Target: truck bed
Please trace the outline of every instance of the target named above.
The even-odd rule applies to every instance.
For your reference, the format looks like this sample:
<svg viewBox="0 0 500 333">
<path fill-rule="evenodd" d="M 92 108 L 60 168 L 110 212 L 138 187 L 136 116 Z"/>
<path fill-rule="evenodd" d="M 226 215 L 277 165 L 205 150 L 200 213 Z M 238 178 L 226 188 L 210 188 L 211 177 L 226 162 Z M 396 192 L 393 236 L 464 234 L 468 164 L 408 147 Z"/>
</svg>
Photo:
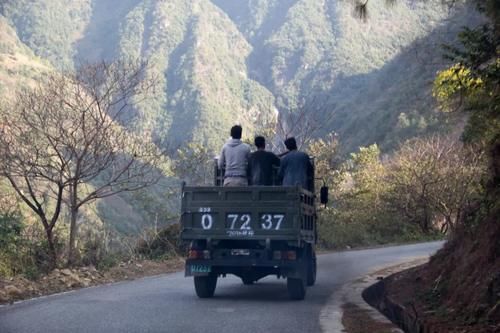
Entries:
<svg viewBox="0 0 500 333">
<path fill-rule="evenodd" d="M 203 239 L 230 240 L 255 240 L 274 241 L 279 240 L 299 242 L 315 242 L 314 225 L 315 215 L 313 194 L 299 187 L 271 186 L 225 187 L 214 186 L 192 187 L 187 186 L 183 188 L 181 214 L 181 223 L 182 227 L 181 238 L 186 241 Z"/>
</svg>

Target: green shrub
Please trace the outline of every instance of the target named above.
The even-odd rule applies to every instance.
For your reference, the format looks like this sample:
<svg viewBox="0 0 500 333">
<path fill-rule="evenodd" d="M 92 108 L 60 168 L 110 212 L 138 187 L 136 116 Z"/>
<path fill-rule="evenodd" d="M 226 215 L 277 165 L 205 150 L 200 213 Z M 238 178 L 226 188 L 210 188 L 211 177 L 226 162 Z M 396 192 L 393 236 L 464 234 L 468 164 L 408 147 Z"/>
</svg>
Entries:
<svg viewBox="0 0 500 333">
<path fill-rule="evenodd" d="M 426 234 L 421 231 L 419 227 L 397 219 L 382 215 L 372 221 L 362 220 L 347 221 L 339 218 L 343 215 L 333 212 L 326 214 L 321 214 L 318 225 L 318 245 L 324 249 L 341 249 L 388 244 L 394 244 L 442 239 L 443 235 L 437 232 Z"/>
<path fill-rule="evenodd" d="M 180 240 L 180 224 L 172 224 L 163 229 L 156 234 L 150 233 L 141 239 L 139 241 L 136 248 L 136 252 L 140 255 L 145 257 L 145 258 L 158 260 L 172 257 L 185 252 L 186 250 Z"/>
<path fill-rule="evenodd" d="M 100 258 L 100 260 L 96 262 L 96 263 L 95 267 L 99 270 L 106 270 L 117 265 L 121 260 L 122 258 L 117 254 L 107 254 Z"/>
<path fill-rule="evenodd" d="M 0 214 L 0 276 L 10 276 L 21 270 L 19 258 L 20 250 L 22 246 L 22 240 L 21 235 L 23 228 L 20 217 L 17 213 L 8 213 L 6 214 Z"/>
</svg>

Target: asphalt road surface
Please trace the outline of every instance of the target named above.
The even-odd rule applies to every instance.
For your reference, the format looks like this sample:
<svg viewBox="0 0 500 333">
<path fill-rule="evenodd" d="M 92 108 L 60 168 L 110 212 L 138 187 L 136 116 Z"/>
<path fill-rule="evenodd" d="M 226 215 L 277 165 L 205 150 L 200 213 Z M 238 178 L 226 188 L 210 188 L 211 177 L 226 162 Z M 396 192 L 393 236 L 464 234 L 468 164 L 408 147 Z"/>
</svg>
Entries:
<svg viewBox="0 0 500 333">
<path fill-rule="evenodd" d="M 250 286 L 243 285 L 240 279 L 232 276 L 219 280 L 214 298 L 199 300 L 195 294 L 192 278 L 184 278 L 183 273 L 170 274 L 91 288 L 22 302 L 9 306 L 0 307 L 0 332 L 133 332 L 197 332 L 201 333 L 246 332 L 256 333 L 265 332 L 320 332 L 319 315 L 329 298 L 345 284 L 376 269 L 434 253 L 442 245 L 441 242 L 326 254 L 318 256 L 318 268 L 317 285 L 308 288 L 305 301 L 291 301 L 288 297 L 285 280 L 268 277 Z"/>
</svg>

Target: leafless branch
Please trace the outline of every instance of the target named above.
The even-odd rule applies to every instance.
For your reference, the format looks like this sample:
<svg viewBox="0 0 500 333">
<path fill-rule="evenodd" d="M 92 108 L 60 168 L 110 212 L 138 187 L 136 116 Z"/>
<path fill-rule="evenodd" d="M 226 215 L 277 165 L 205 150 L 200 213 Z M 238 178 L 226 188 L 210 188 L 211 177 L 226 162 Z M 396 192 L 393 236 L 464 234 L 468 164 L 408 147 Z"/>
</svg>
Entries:
<svg viewBox="0 0 500 333">
<path fill-rule="evenodd" d="M 119 61 L 114 63 L 103 62 L 81 66 L 76 72 L 60 73 L 51 73 L 37 87 L 20 91 L 17 95 L 16 103 L 6 112 L 1 115 L 0 157 L 4 161 L 0 166 L 0 173 L 7 177 L 14 189 L 25 203 L 40 217 L 47 231 L 51 232 L 59 216 L 63 201 L 67 204 L 71 215 L 70 250 L 74 247 L 76 221 L 80 207 L 89 202 L 125 191 L 134 191 L 156 183 L 161 176 L 161 170 L 164 160 L 160 151 L 146 138 L 125 128 L 128 117 L 134 112 L 133 104 L 151 97 L 156 83 L 155 78 L 145 76 L 147 64 L 142 62 Z M 54 201 L 52 216 L 48 218 L 45 207 L 49 199 Z M 85 190 L 86 184 L 92 184 L 92 191 Z"/>
</svg>

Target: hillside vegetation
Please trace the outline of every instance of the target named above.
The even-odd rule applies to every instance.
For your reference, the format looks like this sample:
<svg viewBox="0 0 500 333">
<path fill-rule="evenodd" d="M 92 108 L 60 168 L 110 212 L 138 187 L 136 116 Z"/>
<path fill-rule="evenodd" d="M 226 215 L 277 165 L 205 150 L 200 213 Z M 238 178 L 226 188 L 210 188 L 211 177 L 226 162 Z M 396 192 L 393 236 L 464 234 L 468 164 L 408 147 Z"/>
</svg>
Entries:
<svg viewBox="0 0 500 333">
<path fill-rule="evenodd" d="M 439 158 L 453 162 L 438 167 L 439 172 L 412 173 L 426 185 L 426 191 L 418 191 L 425 202 L 426 193 L 436 182 L 423 181 L 431 175 L 441 173 L 447 169 L 453 173 L 448 176 L 435 178 L 446 181 L 439 188 L 447 188 L 445 196 L 437 201 L 436 209 L 442 213 L 445 220 L 453 223 L 448 242 L 425 265 L 391 276 L 385 284 L 384 296 L 404 306 L 402 311 L 407 318 L 399 324 L 418 331 L 449 332 L 498 332 L 500 328 L 500 234 L 499 211 L 500 193 L 500 8 L 497 0 L 472 1 L 487 18 L 481 25 L 464 27 L 458 35 L 460 45 L 447 45 L 444 49 L 445 56 L 453 61 L 453 65 L 437 74 L 434 86 L 434 93 L 442 110 L 448 113 L 466 113 L 468 117 L 461 138 L 463 145 L 469 152 L 457 160 L 461 153 L 455 152 L 448 158 L 444 157 L 450 150 L 440 150 Z M 414 164 L 428 170 L 441 163 L 429 163 L 428 158 L 434 154 L 424 154 Z M 463 195 L 468 186 L 474 193 Z M 465 165 L 480 167 L 466 171 Z M 398 187 L 407 183 L 399 181 Z M 408 191 L 406 195 L 410 198 L 412 191 Z M 440 196 L 432 195 L 434 201 Z M 411 149 L 419 150 L 416 144 Z M 396 161 L 401 159 L 396 153 Z M 481 158 L 489 163 L 480 162 Z"/>
<path fill-rule="evenodd" d="M 82 262 L 101 263 L 112 250 L 133 252 L 127 235 L 141 234 L 146 254 L 154 253 L 148 245 L 163 241 L 157 229 L 176 220 L 181 180 L 198 183 L 209 183 L 212 159 L 228 136 L 230 125 L 242 123 L 246 141 L 256 134 L 266 134 L 276 150 L 284 135 L 297 135 L 302 130 L 311 139 L 302 147 L 318 158 L 318 173 L 333 190 L 334 203 L 322 210 L 321 245 L 328 247 L 346 247 L 435 237 L 436 228 L 453 228 L 460 217 L 462 201 L 446 193 L 462 191 L 464 201 L 484 193 L 481 183 L 485 161 L 457 143 L 465 115 L 450 116 L 439 111 L 433 93 L 442 101 L 447 93 L 432 91 L 436 72 L 452 67 L 452 60 L 443 60 L 441 43 L 456 44 L 455 37 L 463 25 L 476 25 L 486 20 L 472 7 L 457 4 L 451 9 L 440 2 L 397 1 L 390 10 L 382 0 L 370 1 L 369 19 L 363 21 L 354 15 L 354 5 L 349 1 L 287 0 L 174 0 L 164 1 L 142 0 L 7 0 L 0 3 L 0 99 L 11 103 L 17 93 L 39 84 L 39 90 L 29 92 L 30 96 L 43 96 L 50 84 L 40 79 L 58 76 L 63 84 L 53 92 L 67 107 L 65 97 L 74 93 L 71 88 L 64 94 L 66 78 L 79 78 L 76 74 L 111 64 L 139 61 L 146 72 L 132 77 L 132 82 L 141 76 L 155 81 L 153 98 L 142 98 L 134 93 L 121 100 L 128 106 L 126 115 L 117 120 L 122 137 L 139 137 L 143 146 L 154 143 L 155 152 L 162 152 L 168 163 L 157 185 L 135 192 L 125 191 L 113 196 L 92 197 L 90 206 L 72 211 L 71 236 L 80 235 L 80 243 L 74 246 Z M 33 228 L 37 242 L 25 243 L 27 231 L 36 220 L 23 207 L 1 216 L 10 228 L 5 233 L 15 246 L 6 251 L 10 266 L 4 269 L 15 274 L 16 253 L 24 252 L 31 261 L 44 247 L 41 229 Z M 48 211 L 57 211 L 64 223 L 55 227 L 52 254 L 65 255 L 69 203 L 63 202 L 61 211 L 47 203 Z M 80 102 L 87 102 L 92 87 L 96 96 L 106 88 L 106 81 L 94 70 L 91 82 L 76 79 Z M 460 162 L 465 176 L 476 175 L 466 188 L 460 186 L 453 162 Z M 86 192 L 99 187 L 102 174 L 82 181 Z M 48 101 L 47 109 L 56 112 L 62 124 L 72 118 Z M 37 105 L 28 98 L 24 120 L 37 115 Z M 58 199 L 65 199 L 73 194 L 57 179 L 48 186 L 62 186 Z M 430 187 L 413 176 L 416 172 L 434 177 Z M 2 193 L 10 199 L 16 198 L 7 185 L 2 183 Z M 93 110 L 76 103 L 71 111 L 84 113 Z M 128 155 L 124 150 L 109 156 L 135 158 L 137 150 Z M 18 136 L 19 143 L 31 138 L 32 130 Z M 88 138 L 89 125 L 78 128 L 83 138 Z M 110 99 L 105 114 L 115 111 L 115 101 Z M 38 131 L 50 137 L 52 123 Z M 73 161 L 69 158 L 60 168 L 71 170 Z M 35 139 L 20 151 L 28 151 L 39 142 Z M 17 118 L 11 114 L 11 126 L 7 132 L 17 126 Z M 419 162 L 424 158 L 429 160 L 421 169 Z M 50 71 L 63 75 L 43 75 Z M 64 132 L 67 125 L 55 129 Z M 88 151 L 76 147 L 76 153 Z M 451 153 L 441 155 L 442 148 Z M 44 204 L 51 200 L 41 196 Z M 407 141 L 420 136 L 425 139 Z"/>
<path fill-rule="evenodd" d="M 0 15 L 0 95 L 4 98 L 12 98 L 14 90 L 23 85 L 29 85 L 33 79 L 39 78 L 41 74 L 47 71 L 51 68 L 50 64 L 46 61 L 35 55 L 32 50 L 20 41 L 14 29 L 10 26 L 5 18 Z"/>
<path fill-rule="evenodd" d="M 169 152 L 173 158 L 179 158 L 178 147 L 188 157 L 191 147 L 203 146 L 206 164 L 216 154 L 227 137 L 229 127 L 236 122 L 243 124 L 246 138 L 258 133 L 270 133 L 277 122 L 286 123 L 288 113 L 304 112 L 317 123 L 314 135 L 320 137 L 333 131 L 340 135 L 341 151 L 347 153 L 376 142 L 384 152 L 394 148 L 405 139 L 447 127 L 435 109 L 431 92 L 431 83 L 436 70 L 444 67 L 437 45 L 457 32 L 461 25 L 478 19 L 474 11 L 458 7 L 451 11 L 439 4 L 430 6 L 409 1 L 402 1 L 389 10 L 383 1 L 371 2 L 370 20 L 362 21 L 353 16 L 353 6 L 348 2 L 305 0 L 247 0 L 238 2 L 223 0 L 182 0 L 162 1 L 140 0 L 53 0 L 49 1 L 7 0 L 0 5 L 1 42 L 0 47 L 0 96 L 12 99 L 15 86 L 22 86 L 48 69 L 69 71 L 87 63 L 120 59 L 146 59 L 150 73 L 158 76 L 157 92 L 154 99 L 138 102 L 128 127 L 142 132 Z M 152 225 L 159 210 L 161 216 L 175 216 L 177 200 L 170 200 L 167 205 L 162 198 L 173 195 L 178 180 L 174 178 L 145 194 L 135 195 L 124 194 L 100 201 L 95 215 L 113 224 L 120 232 L 137 233 L 144 225 Z M 197 178 L 184 172 L 176 175 L 189 181 Z"/>
<path fill-rule="evenodd" d="M 376 142 L 384 149 L 394 148 L 399 141 L 415 135 L 433 131 L 438 125 L 429 87 L 436 70 L 443 67 L 437 46 L 456 33 L 462 25 L 478 19 L 473 10 L 460 8 L 450 12 L 448 8 L 437 4 L 429 5 L 412 1 L 401 1 L 389 11 L 382 0 L 371 3 L 370 20 L 364 22 L 354 17 L 352 4 L 344 1 L 288 0 L 247 0 L 237 2 L 224 0 L 168 1 L 128 0 L 23 1 L 4 2 L 0 10 L 21 41 L 38 56 L 48 60 L 57 69 L 71 68 L 81 63 L 125 57 L 149 59 L 153 71 L 161 73 L 161 93 L 155 100 L 139 105 L 142 126 L 156 139 L 175 147 L 190 141 L 206 144 L 216 151 L 227 136 L 227 129 L 234 122 L 243 123 L 247 137 L 274 123 L 277 114 L 284 115 L 297 109 L 316 109 L 316 117 L 323 125 L 319 136 L 334 130 L 340 134 L 345 151 L 353 151 L 359 146 Z"/>
</svg>

